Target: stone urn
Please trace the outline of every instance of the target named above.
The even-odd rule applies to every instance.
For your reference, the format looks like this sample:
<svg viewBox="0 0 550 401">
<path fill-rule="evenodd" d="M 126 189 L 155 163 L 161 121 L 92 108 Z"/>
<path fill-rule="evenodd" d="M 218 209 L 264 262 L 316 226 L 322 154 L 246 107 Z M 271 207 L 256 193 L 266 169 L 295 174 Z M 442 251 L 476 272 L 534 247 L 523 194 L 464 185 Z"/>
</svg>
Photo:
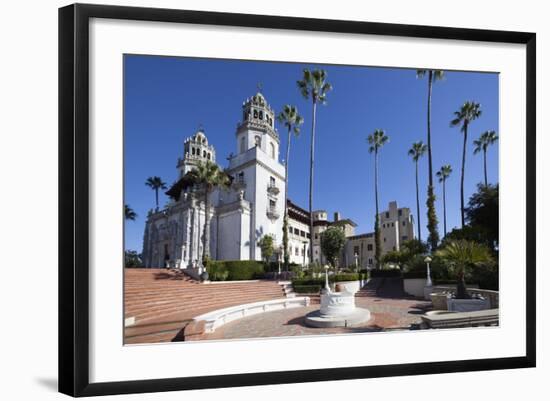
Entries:
<svg viewBox="0 0 550 401">
<path fill-rule="evenodd" d="M 448 309 L 447 306 L 447 300 L 450 295 L 451 294 L 443 293 L 431 293 L 430 296 L 434 310 L 440 310 L 444 311 Z"/>
<path fill-rule="evenodd" d="M 205 269 L 200 275 L 201 282 L 202 280 L 203 282 L 208 280 L 209 279 L 209 275 L 207 271 Z"/>
</svg>

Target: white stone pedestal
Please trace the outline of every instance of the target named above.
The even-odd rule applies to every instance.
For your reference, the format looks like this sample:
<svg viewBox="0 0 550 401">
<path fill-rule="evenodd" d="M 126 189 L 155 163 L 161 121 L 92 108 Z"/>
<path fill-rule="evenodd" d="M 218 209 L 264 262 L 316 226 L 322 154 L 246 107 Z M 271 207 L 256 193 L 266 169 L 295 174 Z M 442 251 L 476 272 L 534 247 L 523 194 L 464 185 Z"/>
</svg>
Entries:
<svg viewBox="0 0 550 401">
<path fill-rule="evenodd" d="M 354 293 L 346 291 L 340 292 L 335 292 L 325 289 L 321 295 L 321 305 L 320 310 L 312 312 L 306 315 L 305 322 L 308 326 L 317 327 L 350 327 L 360 325 L 369 321 L 371 317 L 369 310 L 356 307 Z"/>
</svg>

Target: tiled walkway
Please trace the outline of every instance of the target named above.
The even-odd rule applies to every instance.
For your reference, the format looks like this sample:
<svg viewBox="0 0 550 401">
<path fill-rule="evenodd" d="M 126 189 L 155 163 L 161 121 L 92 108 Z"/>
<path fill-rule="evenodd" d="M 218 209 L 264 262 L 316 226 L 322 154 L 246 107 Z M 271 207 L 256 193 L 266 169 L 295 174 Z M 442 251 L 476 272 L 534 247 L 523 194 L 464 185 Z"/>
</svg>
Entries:
<svg viewBox="0 0 550 401">
<path fill-rule="evenodd" d="M 203 340 L 271 337 L 328 334 L 353 333 L 399 330 L 408 330 L 421 323 L 420 315 L 431 306 L 431 303 L 412 299 L 400 299 L 369 297 L 356 297 L 356 306 L 371 310 L 371 321 L 362 326 L 350 328 L 313 328 L 305 326 L 304 317 L 307 313 L 319 309 L 319 304 L 315 304 L 308 307 L 276 311 L 253 316 L 237 320 L 219 328 L 213 333 L 203 336 Z"/>
</svg>

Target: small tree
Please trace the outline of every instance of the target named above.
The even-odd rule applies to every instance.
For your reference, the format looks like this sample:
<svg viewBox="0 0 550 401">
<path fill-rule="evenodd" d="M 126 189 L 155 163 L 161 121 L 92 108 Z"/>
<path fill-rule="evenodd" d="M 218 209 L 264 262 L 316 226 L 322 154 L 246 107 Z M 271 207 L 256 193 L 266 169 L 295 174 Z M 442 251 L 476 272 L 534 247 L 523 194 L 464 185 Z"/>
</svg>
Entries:
<svg viewBox="0 0 550 401">
<path fill-rule="evenodd" d="M 136 251 L 132 250 L 126 250 L 125 253 L 125 267 L 131 268 L 134 267 L 142 267 L 142 261 L 141 257 Z"/>
<path fill-rule="evenodd" d="M 258 245 L 261 249 L 262 257 L 267 265 L 268 262 L 269 264 L 269 259 L 270 259 L 274 252 L 274 240 L 272 235 L 266 234 L 268 235 L 265 235 L 259 240 Z"/>
<path fill-rule="evenodd" d="M 457 279 L 457 291 L 456 298 L 461 299 L 466 299 L 470 298 L 466 290 L 465 277 L 467 274 L 471 274 L 473 269 L 491 266 L 494 262 L 489 249 L 487 246 L 472 241 L 462 240 L 451 241 L 441 249 L 436 252 L 436 256 L 440 257 L 456 275 Z"/>
<path fill-rule="evenodd" d="M 168 188 L 166 187 L 166 182 L 163 182 L 161 178 L 157 176 L 154 176 L 150 177 L 146 180 L 145 185 L 151 188 L 155 193 L 156 209 L 154 210 L 158 211 L 159 207 L 159 190 Z"/>
<path fill-rule="evenodd" d="M 326 257 L 330 264 L 334 267 L 336 267 L 336 262 L 345 244 L 346 240 L 345 234 L 341 228 L 335 227 L 331 227 L 324 231 L 321 235 L 320 242 L 321 240 L 321 249 L 323 253 Z"/>
</svg>

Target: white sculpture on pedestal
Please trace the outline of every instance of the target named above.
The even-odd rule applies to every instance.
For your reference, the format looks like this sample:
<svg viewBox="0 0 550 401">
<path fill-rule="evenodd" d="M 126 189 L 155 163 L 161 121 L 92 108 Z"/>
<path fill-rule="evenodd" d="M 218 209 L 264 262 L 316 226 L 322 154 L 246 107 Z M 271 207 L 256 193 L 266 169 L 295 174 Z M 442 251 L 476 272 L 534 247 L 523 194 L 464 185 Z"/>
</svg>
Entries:
<svg viewBox="0 0 550 401">
<path fill-rule="evenodd" d="M 340 286 L 343 290 L 333 292 L 330 288 L 328 278 L 328 272 L 329 266 L 325 266 L 325 288 L 321 291 L 320 302 L 320 310 L 312 312 L 306 316 L 306 324 L 315 327 L 346 327 L 366 323 L 370 318 L 370 311 L 363 308 L 357 308 L 355 304 L 355 293 L 351 290 L 352 286 L 349 287 L 345 285 Z"/>
</svg>

